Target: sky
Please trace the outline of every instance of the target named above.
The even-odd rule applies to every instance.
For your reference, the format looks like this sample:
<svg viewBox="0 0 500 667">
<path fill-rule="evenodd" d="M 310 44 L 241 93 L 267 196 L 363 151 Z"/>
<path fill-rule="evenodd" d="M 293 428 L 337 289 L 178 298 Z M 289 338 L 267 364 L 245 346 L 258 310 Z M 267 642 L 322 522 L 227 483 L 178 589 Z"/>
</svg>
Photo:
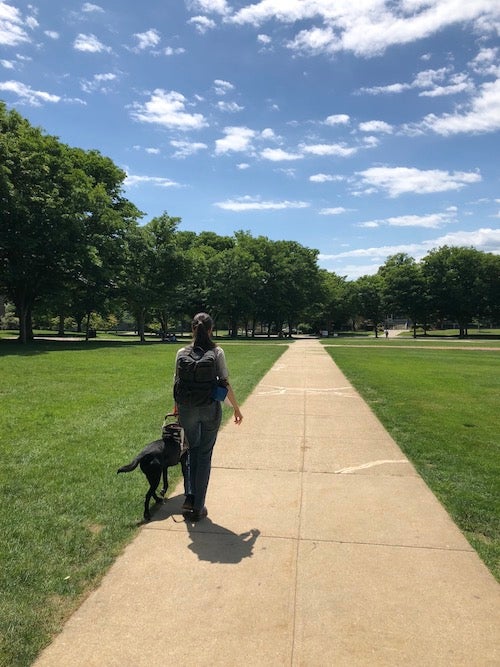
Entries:
<svg viewBox="0 0 500 667">
<path fill-rule="evenodd" d="M 142 224 L 164 213 L 181 219 L 178 229 L 231 235 L 240 229 L 275 240 L 293 240 L 318 251 L 319 266 L 351 280 L 376 272 L 389 256 L 403 251 L 418 261 L 431 250 L 445 245 L 469 246 L 500 254 L 500 0 L 260 0 L 251 4 L 243 0 L 104 0 L 96 2 L 0 0 L 0 99 L 31 122 L 69 145 L 98 150 L 126 172 L 124 193 L 144 214 Z"/>
</svg>

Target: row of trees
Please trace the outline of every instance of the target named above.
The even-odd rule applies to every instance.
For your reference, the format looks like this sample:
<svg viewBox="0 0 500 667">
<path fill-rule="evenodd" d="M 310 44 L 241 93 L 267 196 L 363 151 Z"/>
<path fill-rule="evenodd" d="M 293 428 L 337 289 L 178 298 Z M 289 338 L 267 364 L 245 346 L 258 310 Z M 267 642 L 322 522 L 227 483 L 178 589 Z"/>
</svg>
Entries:
<svg viewBox="0 0 500 667">
<path fill-rule="evenodd" d="M 412 324 L 415 337 L 419 325 L 426 332 L 430 326 L 441 328 L 448 322 L 458 325 L 460 337 L 466 336 L 471 323 L 492 325 L 500 321 L 500 256 L 479 251 L 469 247 L 443 247 L 430 251 L 419 263 L 406 254 L 400 253 L 389 257 L 375 275 L 361 277 L 352 283 L 343 283 L 333 276 L 328 279 L 338 285 L 337 290 L 332 290 L 335 297 L 325 314 L 335 311 L 339 316 L 342 303 L 353 313 L 361 313 L 374 324 L 387 321 L 390 316 L 408 319 Z"/>
<path fill-rule="evenodd" d="M 68 315 L 88 330 L 91 313 L 120 315 L 125 310 L 132 314 L 142 341 L 148 325 L 155 324 L 166 332 L 173 324 L 204 308 L 210 311 L 235 334 L 239 326 L 255 331 L 258 321 L 269 328 L 292 330 L 304 321 L 314 330 L 354 327 L 363 319 L 376 325 L 392 313 L 410 319 L 417 326 L 449 319 L 459 322 L 463 335 L 472 319 L 500 320 L 500 257 L 465 248 L 440 248 L 430 253 L 419 263 L 406 255 L 391 256 L 375 275 L 352 281 L 318 268 L 318 252 L 293 241 L 275 241 L 240 230 L 231 236 L 179 231 L 180 219 L 164 214 L 141 226 L 142 213 L 123 194 L 124 172 L 97 151 L 85 151 L 65 145 L 0 103 L 0 294 L 13 304 L 19 319 L 20 341 L 32 339 L 33 319 L 41 314 L 60 317 L 61 326 Z"/>
</svg>

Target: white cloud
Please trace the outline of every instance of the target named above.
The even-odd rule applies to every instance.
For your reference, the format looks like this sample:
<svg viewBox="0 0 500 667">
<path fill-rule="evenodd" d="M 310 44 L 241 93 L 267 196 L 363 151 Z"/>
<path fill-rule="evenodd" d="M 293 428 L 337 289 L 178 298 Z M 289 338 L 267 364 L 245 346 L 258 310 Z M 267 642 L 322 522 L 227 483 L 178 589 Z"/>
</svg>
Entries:
<svg viewBox="0 0 500 667">
<path fill-rule="evenodd" d="M 499 59 L 499 48 L 482 48 L 471 62 L 471 67 L 476 73 L 487 76 L 487 75 L 491 75 L 500 76 L 499 68 L 500 70 Z"/>
<path fill-rule="evenodd" d="M 207 13 L 214 13 L 218 14 L 223 15 L 230 13 L 230 9 L 228 5 L 226 0 L 192 0 L 190 4 L 192 8 L 196 11 Z"/>
<path fill-rule="evenodd" d="M 216 94 L 222 96 L 233 90 L 234 90 L 234 85 L 227 81 L 219 79 L 215 79 L 214 82 L 214 89 Z"/>
<path fill-rule="evenodd" d="M 474 85 L 467 75 L 468 74 L 461 73 L 452 75 L 447 85 L 437 86 L 429 90 L 425 90 L 419 94 L 419 96 L 426 97 L 434 97 L 452 95 L 467 92 L 471 93 L 474 89 Z"/>
<path fill-rule="evenodd" d="M 271 128 L 266 128 L 261 132 L 260 137 L 265 140 L 277 140 L 279 139 Z"/>
<path fill-rule="evenodd" d="M 313 55 L 324 53 L 333 53 L 342 50 L 339 43 L 336 39 L 335 31 L 331 27 L 323 28 L 316 27 L 311 29 L 302 31 L 292 40 L 288 44 L 288 48 L 294 51 L 306 53 Z"/>
<path fill-rule="evenodd" d="M 283 173 L 286 177 L 291 178 L 295 178 L 296 176 L 296 169 L 289 167 L 291 168 L 279 168 L 275 170 L 279 173 Z"/>
<path fill-rule="evenodd" d="M 102 13 L 104 12 L 103 8 L 98 5 L 86 2 L 87 3 L 84 3 L 82 7 L 82 11 L 88 13 L 94 12 L 98 13 Z"/>
<path fill-rule="evenodd" d="M 338 175 L 332 175 L 319 173 L 310 176 L 309 181 L 317 183 L 332 182 L 336 182 L 343 181 L 345 177 Z"/>
<path fill-rule="evenodd" d="M 387 167 L 373 167 L 358 173 L 361 177 L 364 184 L 379 189 L 386 190 L 389 196 L 393 198 L 405 193 L 424 194 L 439 192 L 459 190 L 469 184 L 481 181 L 481 175 L 477 172 L 450 172 L 439 170 L 420 170 L 416 168 L 398 167 L 393 168 Z"/>
<path fill-rule="evenodd" d="M 92 34 L 88 34 L 88 35 L 80 33 L 75 40 L 73 44 L 74 48 L 78 51 L 91 53 L 110 52 L 111 48 L 106 46 L 98 40 L 96 36 Z"/>
<path fill-rule="evenodd" d="M 424 97 L 436 97 L 454 95 L 460 93 L 470 93 L 474 91 L 474 85 L 469 76 L 465 73 L 454 73 L 452 67 L 444 67 L 437 70 L 433 69 L 423 70 L 416 75 L 411 83 L 394 83 L 389 85 L 361 88 L 359 92 L 375 95 L 382 94 L 397 94 L 407 90 L 416 89 L 420 89 L 419 96 Z"/>
<path fill-rule="evenodd" d="M 438 213 L 423 215 L 414 215 L 414 214 L 399 216 L 395 216 L 379 220 L 374 220 L 361 223 L 357 226 L 364 228 L 379 227 L 384 225 L 396 227 L 434 228 L 438 228 L 455 221 L 456 208 L 451 206 L 449 211 L 445 213 Z"/>
<path fill-rule="evenodd" d="M 345 1 L 317 0 L 307 2 L 299 0 L 261 0 L 242 8 L 225 19 L 230 22 L 260 26 L 269 21 L 278 21 L 289 24 L 305 21 L 314 21 L 320 24 L 300 31 L 288 44 L 288 49 L 309 54 L 332 54 L 342 51 L 350 51 L 359 56 L 369 57 L 381 54 L 390 46 L 411 43 L 432 36 L 448 27 L 458 24 L 467 25 L 473 24 L 477 30 L 488 31 L 500 18 L 500 8 L 498 0 L 484 0 L 472 2 L 462 2 L 458 0 L 420 0 L 395 3 L 382 0 L 366 0 L 362 3 Z"/>
<path fill-rule="evenodd" d="M 374 95 L 383 94 L 398 94 L 402 92 L 411 88 L 411 84 L 395 83 L 387 85 L 383 86 L 365 87 L 360 89 L 359 93 L 365 93 Z"/>
<path fill-rule="evenodd" d="M 207 31 L 216 27 L 215 21 L 204 16 L 196 16 L 189 19 L 188 23 L 193 25 L 200 34 L 205 34 Z"/>
<path fill-rule="evenodd" d="M 444 114 L 440 117 L 433 114 L 427 115 L 420 124 L 416 125 L 415 128 L 429 129 L 441 135 L 448 136 L 461 133 L 481 133 L 498 131 L 500 127 L 500 78 L 495 81 L 484 83 L 481 88 L 477 97 L 472 100 L 468 109 L 462 113 L 458 111 L 453 114 Z"/>
<path fill-rule="evenodd" d="M 1 60 L 0 61 L 0 65 L 4 67 L 6 69 L 15 69 L 15 63 L 12 61 L 3 59 Z"/>
<path fill-rule="evenodd" d="M 179 47 L 175 48 L 168 46 L 163 49 L 163 54 L 167 56 L 179 55 L 185 53 L 186 51 L 183 47 Z"/>
<path fill-rule="evenodd" d="M 302 159 L 303 155 L 288 152 L 282 149 L 278 148 L 277 149 L 265 148 L 260 154 L 262 158 L 268 160 L 276 162 L 281 161 L 292 161 Z"/>
<path fill-rule="evenodd" d="M 90 93 L 95 91 L 99 91 L 103 93 L 106 93 L 110 91 L 109 83 L 116 81 L 118 78 L 116 74 L 112 73 L 105 73 L 103 74 L 96 74 L 92 79 L 88 80 L 82 80 L 80 84 L 81 87 L 84 92 Z"/>
<path fill-rule="evenodd" d="M 250 166 L 248 163 L 240 163 L 236 165 L 239 170 L 245 170 L 251 167 Z"/>
<path fill-rule="evenodd" d="M 340 124 L 345 125 L 349 124 L 350 120 L 349 115 L 345 114 L 334 114 L 336 115 L 331 115 L 326 118 L 324 122 L 327 125 L 331 125 L 331 126 Z"/>
<path fill-rule="evenodd" d="M 358 149 L 355 147 L 349 147 L 344 144 L 317 144 L 309 145 L 301 144 L 300 148 L 303 152 L 319 156 L 333 156 L 348 157 L 356 153 Z"/>
<path fill-rule="evenodd" d="M 258 198 L 248 196 L 244 196 L 233 200 L 228 200 L 214 203 L 214 205 L 221 209 L 236 212 L 243 212 L 253 210 L 257 211 L 262 210 L 273 210 L 296 209 L 300 209 L 309 207 L 308 203 L 300 201 L 290 201 L 286 200 L 282 201 L 262 201 Z"/>
<path fill-rule="evenodd" d="M 437 70 L 433 69 L 423 70 L 418 73 L 410 85 L 414 88 L 420 88 L 425 89 L 432 88 L 436 85 L 444 80 L 446 75 L 451 69 L 443 67 Z"/>
<path fill-rule="evenodd" d="M 267 45 L 271 43 L 271 39 L 268 35 L 264 34 L 259 34 L 257 37 L 257 41 L 262 44 Z"/>
<path fill-rule="evenodd" d="M 46 30 L 45 32 L 44 30 L 44 34 L 51 39 L 55 40 L 59 39 L 60 35 L 58 32 L 50 30 Z"/>
<path fill-rule="evenodd" d="M 431 250 L 445 245 L 452 246 L 458 246 L 473 247 L 479 250 L 496 254 L 500 254 L 500 229 L 482 228 L 472 231 L 461 231 L 453 232 L 437 238 L 426 240 L 421 243 L 405 244 L 365 248 L 356 249 L 335 254 L 319 254 L 319 259 L 323 261 L 347 258 L 371 258 L 381 261 L 392 255 L 399 253 L 407 253 L 418 261 Z"/>
<path fill-rule="evenodd" d="M 155 29 L 150 29 L 141 33 L 135 33 L 133 36 L 137 43 L 133 50 L 137 52 L 150 48 L 153 48 L 158 45 L 161 39 L 160 33 Z"/>
<path fill-rule="evenodd" d="M 15 46 L 30 41 L 24 27 L 22 16 L 18 9 L 9 5 L 4 2 L 0 2 L 0 45 L 11 46 Z"/>
<path fill-rule="evenodd" d="M 446 245 L 451 246 L 471 246 L 479 250 L 496 254 L 500 254 L 500 229 L 485 228 L 481 228 L 473 231 L 462 231 L 452 232 L 433 241 L 432 248 Z"/>
<path fill-rule="evenodd" d="M 361 228 L 377 228 L 380 226 L 380 222 L 375 220 L 371 220 L 373 221 L 368 221 L 361 223 L 357 225 Z"/>
<path fill-rule="evenodd" d="M 225 136 L 221 139 L 216 140 L 215 145 L 216 143 L 215 154 L 224 154 L 230 152 L 245 152 L 251 150 L 252 146 L 251 141 L 256 136 L 256 132 L 246 127 L 224 127 Z"/>
<path fill-rule="evenodd" d="M 165 127 L 184 131 L 200 129 L 207 126 L 207 122 L 202 114 L 196 113 L 192 114 L 185 111 L 186 99 L 182 94 L 175 91 L 167 91 L 160 89 L 155 89 L 149 99 L 145 104 L 134 103 L 132 106 L 131 116 L 135 119 L 141 122 L 157 124 Z"/>
<path fill-rule="evenodd" d="M 385 220 L 386 224 L 390 226 L 403 227 L 435 228 L 438 228 L 450 222 L 455 217 L 445 213 L 437 214 L 419 215 L 411 215 L 390 217 Z"/>
<path fill-rule="evenodd" d="M 221 112 L 235 113 L 244 110 L 244 107 L 239 105 L 234 102 L 230 102 L 220 101 L 217 103 L 217 107 Z"/>
<path fill-rule="evenodd" d="M 178 183 L 167 178 L 162 177 L 148 176 L 144 176 L 128 174 L 124 182 L 124 186 L 131 188 L 142 185 L 151 185 L 166 188 L 173 187 L 177 187 L 180 185 Z"/>
<path fill-rule="evenodd" d="M 332 208 L 324 208 L 319 211 L 320 216 L 321 215 L 339 215 L 348 211 L 349 210 L 343 207 L 334 207 Z"/>
<path fill-rule="evenodd" d="M 393 132 L 393 127 L 385 121 L 373 120 L 371 121 L 363 122 L 359 124 L 360 131 L 365 132 L 374 132 L 387 133 L 389 134 Z"/>
<path fill-rule="evenodd" d="M 39 23 L 35 17 L 31 16 L 32 17 L 27 17 L 25 22 L 27 27 L 33 30 L 38 27 L 39 27 Z"/>
<path fill-rule="evenodd" d="M 30 106 L 37 107 L 46 102 L 52 103 L 56 103 L 60 101 L 62 97 L 42 91 L 35 90 L 21 82 L 11 80 L 9 81 L 0 82 L 0 91 L 10 92 L 17 95 L 19 99 L 19 101 Z"/>
<path fill-rule="evenodd" d="M 192 142 L 173 140 L 169 142 L 176 150 L 172 157 L 180 158 L 184 158 L 195 154 L 200 151 L 208 148 L 207 144 L 200 142 Z"/>
</svg>

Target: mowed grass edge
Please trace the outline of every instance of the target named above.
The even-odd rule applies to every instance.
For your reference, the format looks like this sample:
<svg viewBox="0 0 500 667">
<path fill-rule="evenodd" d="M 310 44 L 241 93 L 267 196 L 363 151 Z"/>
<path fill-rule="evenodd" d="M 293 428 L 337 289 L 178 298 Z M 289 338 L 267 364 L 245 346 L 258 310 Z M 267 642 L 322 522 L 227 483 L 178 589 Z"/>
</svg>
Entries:
<svg viewBox="0 0 500 667">
<path fill-rule="evenodd" d="M 500 581 L 500 420 L 498 408 L 500 396 L 500 354 L 494 351 L 383 348 L 371 349 L 326 346 L 327 350 L 342 371 L 368 403 L 438 498 L 496 578 Z"/>
<path fill-rule="evenodd" d="M 88 592 L 94 588 L 117 556 L 136 533 L 142 513 L 146 482 L 141 472 L 117 476 L 116 469 L 131 460 L 146 443 L 159 437 L 163 416 L 173 408 L 172 389 L 174 357 L 179 345 L 124 343 L 73 343 L 39 342 L 22 348 L 13 341 L 3 341 L 0 345 L 1 400 L 0 423 L 0 495 L 1 499 L 0 524 L 2 539 L 0 550 L 0 666 L 5 667 L 24 667 L 30 664 Z M 288 347 L 282 344 L 223 343 L 236 396 L 242 403 L 264 374 Z M 228 419 L 233 412 L 225 407 L 223 416 Z M 179 477 L 175 477 L 171 475 L 171 491 Z"/>
</svg>

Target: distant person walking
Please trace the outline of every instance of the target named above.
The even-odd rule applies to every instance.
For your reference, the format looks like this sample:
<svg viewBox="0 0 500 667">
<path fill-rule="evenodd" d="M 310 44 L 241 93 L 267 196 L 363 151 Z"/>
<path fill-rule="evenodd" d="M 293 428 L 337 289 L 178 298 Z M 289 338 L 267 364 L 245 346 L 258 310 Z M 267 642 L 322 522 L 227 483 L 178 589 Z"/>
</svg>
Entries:
<svg viewBox="0 0 500 667">
<path fill-rule="evenodd" d="M 196 522 L 208 515 L 205 501 L 210 476 L 212 454 L 220 426 L 222 415 L 221 400 L 214 398 L 214 387 L 227 387 L 227 398 L 234 410 L 234 424 L 241 424 L 243 417 L 233 390 L 229 382 L 229 375 L 223 349 L 212 340 L 213 321 L 209 314 L 201 312 L 194 316 L 192 323 L 193 340 L 191 344 L 178 350 L 175 363 L 174 397 L 181 425 L 189 444 L 187 492 L 183 506 L 185 519 Z"/>
</svg>

